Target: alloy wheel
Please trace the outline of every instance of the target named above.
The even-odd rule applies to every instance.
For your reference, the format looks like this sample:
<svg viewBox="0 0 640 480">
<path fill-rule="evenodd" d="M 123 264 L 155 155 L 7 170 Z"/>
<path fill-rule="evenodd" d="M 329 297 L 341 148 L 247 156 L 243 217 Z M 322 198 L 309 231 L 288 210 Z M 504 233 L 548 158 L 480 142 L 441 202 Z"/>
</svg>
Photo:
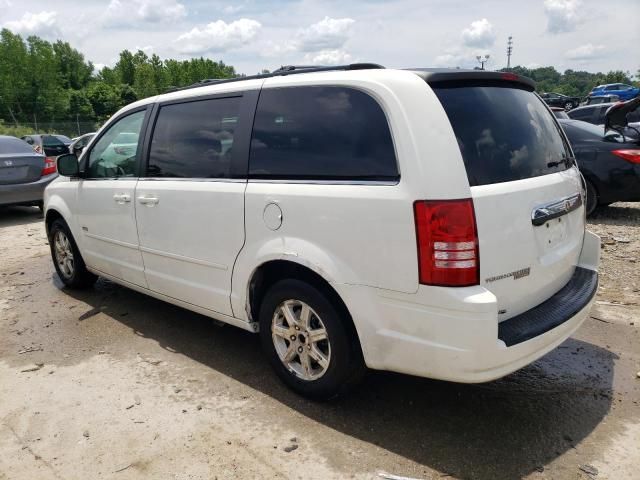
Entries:
<svg viewBox="0 0 640 480">
<path fill-rule="evenodd" d="M 308 381 L 316 380 L 323 376 L 329 367 L 331 358 L 331 348 L 326 328 L 318 314 L 307 304 L 299 300 L 290 299 L 283 302 L 277 307 L 273 315 L 271 327 L 272 339 L 278 356 L 285 367 L 299 378 Z"/>
<path fill-rule="evenodd" d="M 54 253 L 56 262 L 62 275 L 67 279 L 71 278 L 74 273 L 74 256 L 70 240 L 64 232 L 60 230 L 56 230 L 54 237 Z"/>
</svg>

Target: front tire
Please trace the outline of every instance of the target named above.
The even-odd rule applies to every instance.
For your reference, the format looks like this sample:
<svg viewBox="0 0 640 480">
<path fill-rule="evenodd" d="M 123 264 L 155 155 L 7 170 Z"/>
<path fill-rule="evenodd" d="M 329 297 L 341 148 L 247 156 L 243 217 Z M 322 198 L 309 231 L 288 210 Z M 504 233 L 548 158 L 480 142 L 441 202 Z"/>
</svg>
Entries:
<svg viewBox="0 0 640 480">
<path fill-rule="evenodd" d="M 57 219 L 52 223 L 49 233 L 49 241 L 52 258 L 57 273 L 62 282 L 68 287 L 74 289 L 81 289 L 90 287 L 95 283 L 98 277 L 87 270 L 84 262 L 73 237 L 66 223 L 61 219 Z"/>
<path fill-rule="evenodd" d="M 301 395 L 318 400 L 325 400 L 344 392 L 360 380 L 365 369 L 361 354 L 349 332 L 347 314 L 320 290 L 310 284 L 294 279 L 287 279 L 274 284 L 266 294 L 261 305 L 259 314 L 261 343 L 272 367 L 284 383 Z"/>
<path fill-rule="evenodd" d="M 573 102 L 569 101 L 567 101 L 564 105 L 564 109 L 565 111 L 569 111 L 573 108 L 574 108 Z"/>
</svg>

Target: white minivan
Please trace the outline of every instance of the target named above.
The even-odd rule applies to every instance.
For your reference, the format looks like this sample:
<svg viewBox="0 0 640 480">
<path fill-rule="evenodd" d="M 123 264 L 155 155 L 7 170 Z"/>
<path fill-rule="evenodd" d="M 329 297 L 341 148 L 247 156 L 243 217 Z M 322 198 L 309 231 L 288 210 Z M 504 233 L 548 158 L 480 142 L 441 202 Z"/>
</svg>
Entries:
<svg viewBox="0 0 640 480">
<path fill-rule="evenodd" d="M 569 143 L 551 112 L 534 91 L 533 81 L 510 73 L 455 70 L 390 70 L 369 63 L 334 67 L 285 67 L 270 74 L 207 82 L 131 104 L 112 116 L 79 158 L 68 154 L 57 159 L 60 177 L 45 190 L 46 225 L 55 269 L 68 288 L 92 286 L 98 276 L 261 335 L 265 354 L 279 376 L 295 391 L 314 398 L 329 398 L 360 379 L 366 367 L 459 382 L 483 382 L 498 378 L 529 364 L 564 341 L 588 316 L 598 285 L 599 237 L 585 230 L 584 189 Z M 121 146 L 123 136 L 135 140 Z"/>
</svg>

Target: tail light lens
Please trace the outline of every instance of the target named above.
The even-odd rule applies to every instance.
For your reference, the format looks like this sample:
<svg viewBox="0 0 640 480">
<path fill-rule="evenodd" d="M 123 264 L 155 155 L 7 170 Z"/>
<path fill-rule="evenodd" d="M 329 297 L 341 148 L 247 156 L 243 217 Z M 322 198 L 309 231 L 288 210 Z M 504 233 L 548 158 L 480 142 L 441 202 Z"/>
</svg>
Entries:
<svg viewBox="0 0 640 480">
<path fill-rule="evenodd" d="M 415 201 L 414 206 L 414 214 L 416 227 L 420 284 L 426 285 L 449 286 L 458 287 L 475 285 L 479 284 L 479 254 L 476 223 L 472 199 L 432 201 Z"/>
<path fill-rule="evenodd" d="M 56 163 L 56 159 L 53 157 L 45 157 L 44 167 L 43 168 L 41 172 L 41 176 L 43 176 L 51 174 L 56 172 L 57 170 Z"/>
<path fill-rule="evenodd" d="M 622 158 L 632 163 L 636 164 L 640 164 L 640 149 L 622 149 L 620 150 L 616 150 L 612 151 L 613 154 Z"/>
</svg>

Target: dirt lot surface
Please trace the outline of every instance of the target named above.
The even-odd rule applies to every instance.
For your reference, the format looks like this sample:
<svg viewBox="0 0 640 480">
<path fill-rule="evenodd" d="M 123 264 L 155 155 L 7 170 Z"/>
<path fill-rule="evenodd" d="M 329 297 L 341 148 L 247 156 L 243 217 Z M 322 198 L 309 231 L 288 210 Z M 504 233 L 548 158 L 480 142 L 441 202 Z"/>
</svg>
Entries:
<svg viewBox="0 0 640 480">
<path fill-rule="evenodd" d="M 257 337 L 233 327 L 220 327 L 209 319 L 101 280 L 94 289 L 80 293 L 64 290 L 53 271 L 40 213 L 34 208 L 0 209 L 0 479 L 271 479 L 386 478 L 380 472 L 421 479 L 453 478 L 476 479 L 640 479 L 640 292 L 640 204 L 616 204 L 597 214 L 589 228 L 604 237 L 601 286 L 592 316 L 573 337 L 539 361 L 499 381 L 478 385 L 462 385 L 379 372 L 371 373 L 358 391 L 346 398 L 321 404 L 301 399 L 277 382 L 261 354 Z"/>
</svg>

